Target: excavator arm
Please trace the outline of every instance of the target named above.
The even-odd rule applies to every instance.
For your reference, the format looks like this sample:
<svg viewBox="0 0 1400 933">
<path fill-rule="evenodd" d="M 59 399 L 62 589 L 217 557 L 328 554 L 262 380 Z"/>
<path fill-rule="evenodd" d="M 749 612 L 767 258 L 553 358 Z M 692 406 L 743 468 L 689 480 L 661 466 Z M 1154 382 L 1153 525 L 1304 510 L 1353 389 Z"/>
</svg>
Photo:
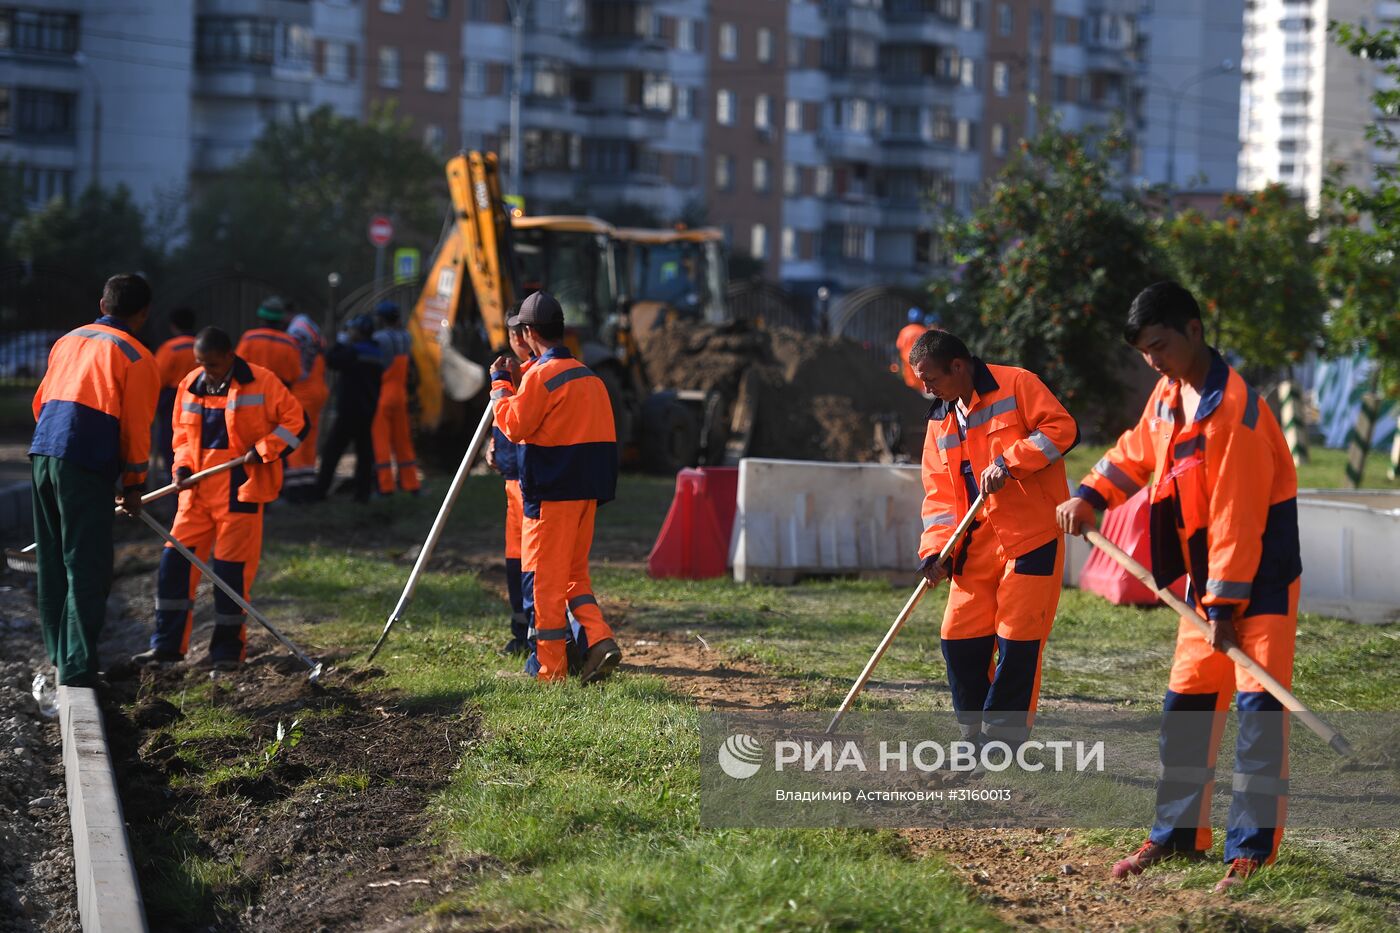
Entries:
<svg viewBox="0 0 1400 933">
<path fill-rule="evenodd" d="M 473 152 L 459 153 L 447 162 L 446 171 L 453 212 L 431 262 L 428 275 L 407 327 L 412 338 L 412 354 L 420 376 L 419 397 L 422 424 L 433 429 L 441 422 L 444 394 L 462 401 L 472 396 L 484 385 L 484 371 L 479 364 L 467 360 L 452 344 L 452 335 L 467 298 L 464 280 L 469 280 L 472 303 L 491 349 L 503 351 L 507 347 L 506 316 L 516 299 L 515 266 L 511 246 L 509 217 L 500 193 L 496 154 Z"/>
</svg>

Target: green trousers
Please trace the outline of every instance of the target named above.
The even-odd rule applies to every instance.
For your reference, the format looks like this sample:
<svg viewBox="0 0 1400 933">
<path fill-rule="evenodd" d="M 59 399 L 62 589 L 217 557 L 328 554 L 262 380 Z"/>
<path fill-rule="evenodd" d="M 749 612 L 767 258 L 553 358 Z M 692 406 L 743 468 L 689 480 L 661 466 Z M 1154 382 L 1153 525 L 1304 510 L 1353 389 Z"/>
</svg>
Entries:
<svg viewBox="0 0 1400 933">
<path fill-rule="evenodd" d="M 41 626 L 48 657 L 57 666 L 59 683 L 73 686 L 96 687 L 98 667 L 98 643 L 105 616 L 113 568 L 114 478 L 88 470 L 60 458 L 34 454 L 32 458 L 32 492 L 38 575 L 37 600 Z"/>
</svg>

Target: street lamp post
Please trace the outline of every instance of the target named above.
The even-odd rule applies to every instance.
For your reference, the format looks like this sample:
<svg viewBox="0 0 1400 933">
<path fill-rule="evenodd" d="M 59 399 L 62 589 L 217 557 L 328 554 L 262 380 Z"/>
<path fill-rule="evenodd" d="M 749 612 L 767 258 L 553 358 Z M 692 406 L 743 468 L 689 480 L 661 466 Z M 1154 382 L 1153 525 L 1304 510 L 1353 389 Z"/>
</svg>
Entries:
<svg viewBox="0 0 1400 933">
<path fill-rule="evenodd" d="M 101 86 L 84 53 L 78 50 L 73 55 L 73 59 L 79 66 L 87 78 L 91 80 L 93 88 L 93 113 L 90 174 L 90 186 L 100 187 L 100 148 L 102 113 Z"/>
<path fill-rule="evenodd" d="M 1169 133 L 1167 159 L 1167 171 L 1168 207 L 1169 213 L 1174 213 L 1176 190 L 1176 180 L 1175 175 L 1177 128 L 1180 101 L 1185 90 L 1213 76 L 1233 72 L 1236 66 L 1232 60 L 1225 59 L 1218 65 L 1195 74 L 1173 89 L 1168 88 L 1170 102 Z"/>
<path fill-rule="evenodd" d="M 510 108 L 511 136 L 511 195 L 522 196 L 521 186 L 522 156 L 521 129 L 521 102 L 523 82 L 523 34 L 529 0 L 509 0 L 513 31 L 513 60 Z"/>
</svg>

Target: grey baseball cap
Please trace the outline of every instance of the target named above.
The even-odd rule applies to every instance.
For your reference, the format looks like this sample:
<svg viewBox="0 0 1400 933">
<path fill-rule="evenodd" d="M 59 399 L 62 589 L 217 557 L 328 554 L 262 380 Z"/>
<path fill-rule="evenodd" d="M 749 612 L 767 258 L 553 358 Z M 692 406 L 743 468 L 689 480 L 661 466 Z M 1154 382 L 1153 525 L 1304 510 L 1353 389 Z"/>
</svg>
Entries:
<svg viewBox="0 0 1400 933">
<path fill-rule="evenodd" d="M 553 322 L 563 323 L 564 317 L 560 304 L 553 296 L 543 291 L 537 291 L 524 299 L 515 315 L 508 318 L 507 322 L 508 326 L 537 325 Z"/>
</svg>

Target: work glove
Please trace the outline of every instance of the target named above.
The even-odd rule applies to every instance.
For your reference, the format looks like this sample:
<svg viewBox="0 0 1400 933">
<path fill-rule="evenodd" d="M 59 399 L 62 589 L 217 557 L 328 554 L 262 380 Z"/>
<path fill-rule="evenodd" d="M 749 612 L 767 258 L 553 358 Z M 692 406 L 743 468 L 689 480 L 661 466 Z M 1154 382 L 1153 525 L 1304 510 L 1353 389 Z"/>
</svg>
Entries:
<svg viewBox="0 0 1400 933">
<path fill-rule="evenodd" d="M 934 553 L 925 558 L 918 569 L 920 573 L 930 585 L 935 585 L 949 576 L 948 566 L 939 560 L 940 554 Z"/>
</svg>

